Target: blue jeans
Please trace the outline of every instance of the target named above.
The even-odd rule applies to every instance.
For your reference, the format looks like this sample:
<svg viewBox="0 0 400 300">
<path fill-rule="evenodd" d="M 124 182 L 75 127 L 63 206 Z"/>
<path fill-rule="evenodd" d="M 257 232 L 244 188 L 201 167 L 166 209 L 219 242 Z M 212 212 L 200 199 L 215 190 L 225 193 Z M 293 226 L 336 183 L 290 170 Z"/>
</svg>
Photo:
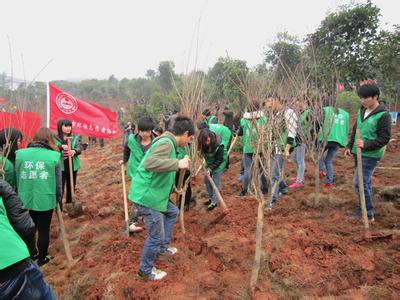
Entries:
<svg viewBox="0 0 400 300">
<path fill-rule="evenodd" d="M 153 267 L 156 256 L 161 252 L 167 249 L 172 238 L 172 232 L 178 216 L 179 214 L 179 210 L 173 203 L 169 201 L 165 212 L 160 212 L 140 205 L 135 203 L 134 205 L 137 207 L 139 216 L 143 216 L 145 225 L 147 230 L 147 237 L 144 243 L 140 263 L 140 271 L 146 275 L 150 275 Z"/>
<path fill-rule="evenodd" d="M 286 183 L 281 179 L 281 175 L 284 163 L 283 156 L 282 154 L 276 154 L 271 157 L 271 176 L 272 180 L 271 184 L 272 190 L 272 202 L 274 203 L 276 202 L 278 198 L 280 193 L 287 193 L 287 188 L 288 190 Z"/>
<path fill-rule="evenodd" d="M 296 181 L 301 184 L 304 180 L 304 175 L 306 167 L 305 163 L 305 159 L 306 145 L 304 144 L 299 144 L 294 150 L 292 155 L 294 156 L 294 161 L 296 165 L 297 173 Z"/>
<path fill-rule="evenodd" d="M 337 152 L 340 147 L 339 144 L 335 143 L 336 144 L 329 145 L 329 143 L 325 150 L 327 152 L 325 158 L 322 157 L 319 162 L 319 170 L 321 173 L 324 169 L 325 166 L 326 168 L 326 183 L 329 184 L 333 184 L 333 179 L 334 175 L 333 168 L 333 161 L 335 156 Z"/>
<path fill-rule="evenodd" d="M 244 153 L 243 160 L 244 170 L 243 185 L 242 190 L 247 191 L 251 178 L 250 169 L 251 169 L 253 154 L 251 153 Z M 260 167 L 261 187 L 262 191 L 267 191 L 268 187 L 267 179 L 260 165 Z"/>
<path fill-rule="evenodd" d="M 56 299 L 49 285 L 44 281 L 42 273 L 36 263 L 29 259 L 29 265 L 19 274 L 15 277 L 7 281 L 0 285 L 0 299 L 12 299 L 19 300 L 17 299 L 25 300 L 23 299 L 51 300 Z"/>
<path fill-rule="evenodd" d="M 206 175 L 204 178 L 204 179 L 208 194 L 209 198 L 213 204 L 217 204 L 218 202 L 218 198 L 216 194 L 213 189 L 211 184 Z M 219 191 L 222 189 L 220 189 L 221 183 L 221 179 L 223 172 L 217 172 L 219 173 L 212 174 L 212 178 Z"/>
<path fill-rule="evenodd" d="M 372 158 L 362 157 L 362 162 L 363 182 L 365 197 L 366 206 L 368 218 L 370 219 L 374 218 L 374 213 L 372 201 L 372 188 L 371 179 L 373 174 L 376 167 L 379 162 L 379 160 Z M 359 204 L 358 208 L 360 211 L 361 203 L 361 199 L 359 189 L 358 175 L 357 166 L 357 159 L 355 159 L 355 166 L 354 183 L 355 191 L 358 195 L 359 200 Z"/>
</svg>

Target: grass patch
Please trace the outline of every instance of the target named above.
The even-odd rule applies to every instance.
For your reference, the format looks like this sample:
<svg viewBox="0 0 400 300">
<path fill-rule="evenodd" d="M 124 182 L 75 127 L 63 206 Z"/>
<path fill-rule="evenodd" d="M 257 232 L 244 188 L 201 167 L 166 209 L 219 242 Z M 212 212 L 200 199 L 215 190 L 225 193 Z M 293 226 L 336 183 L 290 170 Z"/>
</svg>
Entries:
<svg viewBox="0 0 400 300">
<path fill-rule="evenodd" d="M 72 285 L 60 298 L 67 300 L 84 299 L 84 297 L 83 296 L 87 289 L 95 283 L 95 279 L 86 274 L 81 277 L 75 281 L 74 280 Z"/>
</svg>

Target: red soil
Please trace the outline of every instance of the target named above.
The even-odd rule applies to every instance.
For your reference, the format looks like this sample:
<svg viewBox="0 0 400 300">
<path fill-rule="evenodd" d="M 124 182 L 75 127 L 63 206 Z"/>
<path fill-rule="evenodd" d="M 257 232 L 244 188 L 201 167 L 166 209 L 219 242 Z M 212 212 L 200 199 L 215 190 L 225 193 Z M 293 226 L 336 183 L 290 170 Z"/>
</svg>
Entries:
<svg viewBox="0 0 400 300">
<path fill-rule="evenodd" d="M 46 280 L 51 284 L 60 299 L 90 299 L 110 297 L 117 299 L 149 298 L 198 299 L 246 299 L 251 297 L 248 289 L 254 254 L 257 201 L 250 196 L 243 199 L 235 197 L 241 185 L 237 180 L 240 164 L 237 158 L 223 178 L 222 194 L 231 212 L 218 223 L 212 223 L 222 212 L 220 208 L 208 213 L 202 204 L 206 197 L 201 176 L 194 180 L 193 188 L 197 203 L 185 216 L 186 235 L 182 234 L 178 220 L 175 230 L 173 245 L 179 249 L 179 253 L 170 261 L 157 263 L 157 267 L 167 272 L 168 276 L 160 282 L 145 282 L 137 276 L 139 259 L 146 231 L 129 238 L 123 234 L 123 203 L 119 161 L 121 157 L 121 140 L 108 142 L 104 150 L 93 146 L 82 155 L 82 169 L 78 174 L 77 196 L 84 206 L 84 215 L 76 219 L 71 219 L 64 215 L 75 264 L 68 266 L 57 222 L 54 217 L 50 254 L 56 258 L 43 268 Z M 335 163 L 336 186 L 328 191 L 321 188 L 321 201 L 319 205 L 314 205 L 314 169 L 311 163 L 307 164 L 306 186 L 281 198 L 276 206 L 265 217 L 263 236 L 263 257 L 255 299 L 276 298 L 338 296 L 345 299 L 382 298 L 400 298 L 400 198 L 389 201 L 375 196 L 376 221 L 371 227 L 374 240 L 363 240 L 363 223 L 348 220 L 347 214 L 356 207 L 357 199 L 352 187 L 353 173 L 353 160 L 345 160 L 342 153 L 338 153 Z M 377 191 L 389 186 L 400 185 L 399 171 L 378 169 L 372 181 Z M 394 142 L 379 166 L 399 167 L 398 155 L 400 147 L 398 142 Z M 286 169 L 291 171 L 287 178 L 294 177 L 293 165 L 289 164 Z"/>
</svg>

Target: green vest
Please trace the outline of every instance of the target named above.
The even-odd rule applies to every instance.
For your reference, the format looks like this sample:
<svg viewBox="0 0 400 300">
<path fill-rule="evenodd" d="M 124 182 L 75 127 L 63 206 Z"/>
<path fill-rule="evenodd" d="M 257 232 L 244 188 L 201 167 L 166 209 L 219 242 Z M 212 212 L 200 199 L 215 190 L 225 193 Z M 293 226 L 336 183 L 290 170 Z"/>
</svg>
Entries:
<svg viewBox="0 0 400 300">
<path fill-rule="evenodd" d="M 56 183 L 55 168 L 60 159 L 60 153 L 55 151 L 43 148 L 28 148 L 16 151 L 16 170 L 17 178 L 18 194 L 24 204 L 24 207 L 30 210 L 41 211 L 45 211 L 53 209 L 56 207 Z"/>
<path fill-rule="evenodd" d="M 137 171 L 132 181 L 128 197 L 130 200 L 143 206 L 157 211 L 164 212 L 166 211 L 171 191 L 175 182 L 176 171 L 166 172 L 156 172 L 146 171 L 144 167 L 144 161 L 150 156 L 154 149 L 160 142 L 164 142 L 166 141 L 170 143 L 172 147 L 170 152 L 169 159 L 176 159 L 177 157 L 174 142 L 168 137 L 160 137 L 154 141 L 138 166 Z"/>
<path fill-rule="evenodd" d="M 312 131 L 312 126 L 307 120 L 308 116 L 312 110 L 310 109 L 305 109 L 300 115 L 300 120 L 299 125 L 300 123 L 300 129 L 302 133 L 302 138 L 306 138 L 306 140 L 308 140 L 307 138 L 310 134 L 311 129 Z"/>
<path fill-rule="evenodd" d="M 132 180 L 137 170 L 138 166 L 143 158 L 144 154 L 141 146 L 137 141 L 134 134 L 130 134 L 128 138 L 128 146 L 130 150 L 130 154 L 128 162 L 128 166 L 127 170 L 129 178 Z"/>
<path fill-rule="evenodd" d="M 226 167 L 228 159 L 228 149 L 231 138 L 231 131 L 226 126 L 219 124 L 210 124 L 209 126 L 209 130 L 217 134 L 220 138 L 221 139 L 220 144 L 224 144 L 224 152 L 223 161 L 218 168 L 214 170 L 214 173 L 219 173 L 224 171 Z M 211 165 L 213 162 L 215 157 L 215 152 L 216 152 L 218 148 L 217 146 L 214 152 L 214 153 L 206 153 L 205 156 L 206 163 L 207 167 Z"/>
<path fill-rule="evenodd" d="M 179 145 L 177 149 L 178 154 L 177 152 L 177 158 L 180 160 L 184 158 L 186 154 L 186 150 L 185 147 L 181 147 Z M 190 159 L 192 156 L 192 145 L 190 144 L 186 147 L 188 147 L 188 155 Z"/>
<path fill-rule="evenodd" d="M 80 160 L 78 156 L 79 155 L 74 155 L 72 160 L 73 164 L 73 170 L 76 171 L 80 169 Z M 73 138 L 71 144 L 71 148 L 74 149 L 79 138 L 78 134 L 77 136 L 73 136 Z M 60 159 L 61 163 L 61 170 L 64 171 L 64 157 L 63 152 L 62 150 Z M 58 146 L 62 145 L 56 138 L 56 145 Z"/>
<path fill-rule="evenodd" d="M 258 128 L 267 123 L 267 118 L 265 117 L 261 117 L 263 118 L 258 118 L 256 121 L 257 125 L 255 127 L 251 120 L 243 118 L 241 119 L 240 124 L 243 130 L 243 153 L 253 153 L 253 149 L 252 145 L 256 145 L 258 138 Z"/>
<path fill-rule="evenodd" d="M 4 204 L 2 199 L 0 196 L 0 261 L 0 271 L 20 261 L 29 257 L 30 255 L 26 245 L 10 224 Z"/>
<path fill-rule="evenodd" d="M 216 116 L 212 115 L 207 119 L 207 125 L 213 124 L 211 123 L 215 120 L 213 119 L 216 119 Z"/>
<path fill-rule="evenodd" d="M 8 182 L 15 190 L 16 186 L 16 179 L 15 170 L 13 165 L 11 161 L 10 161 L 5 157 L 1 155 L 0 156 L 0 173 L 4 178 L 4 180 Z"/>
<path fill-rule="evenodd" d="M 380 119 L 387 111 L 383 111 L 370 116 L 363 121 L 361 119 L 360 110 L 357 115 L 357 119 L 356 124 L 358 129 L 360 129 L 360 139 L 367 141 L 374 141 L 377 137 L 377 124 Z M 380 160 L 384 153 L 384 147 L 374 150 L 366 150 L 362 149 L 362 156 L 367 157 L 374 158 Z M 356 154 L 356 141 L 354 141 L 352 152 L 354 154 Z"/>
<path fill-rule="evenodd" d="M 323 128 L 319 135 L 319 141 L 323 141 L 327 136 L 327 142 L 335 142 L 339 143 L 342 147 L 346 147 L 348 143 L 349 119 L 349 114 L 344 110 L 339 107 L 336 114 L 332 107 L 323 107 L 325 115 L 324 121 Z"/>
</svg>

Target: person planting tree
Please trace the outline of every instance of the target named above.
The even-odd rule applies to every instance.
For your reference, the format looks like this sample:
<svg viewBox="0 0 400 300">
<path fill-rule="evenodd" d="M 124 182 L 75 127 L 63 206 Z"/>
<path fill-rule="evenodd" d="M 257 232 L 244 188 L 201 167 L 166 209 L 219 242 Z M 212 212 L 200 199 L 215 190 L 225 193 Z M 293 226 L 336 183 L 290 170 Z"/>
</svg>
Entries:
<svg viewBox="0 0 400 300">
<path fill-rule="evenodd" d="M 62 177 L 62 181 L 63 191 L 66 185 L 66 203 L 72 203 L 72 189 L 76 190 L 75 189 L 77 177 L 77 173 L 80 168 L 80 161 L 79 156 L 82 151 L 80 136 L 72 134 L 72 121 L 67 119 L 60 119 L 57 124 L 57 134 L 55 137 L 57 146 L 62 153 L 61 162 Z M 72 158 L 73 187 L 71 184 L 69 162 L 68 157 Z M 68 144 L 68 138 L 72 138 L 71 145 L 71 149 L 69 149 Z M 62 210 L 62 204 L 61 207 Z"/>
<path fill-rule="evenodd" d="M 172 238 L 173 230 L 179 211 L 177 207 L 170 201 L 170 195 L 173 190 L 176 173 L 179 169 L 188 169 L 190 165 L 190 160 L 188 156 L 180 160 L 177 159 L 177 146 L 183 147 L 187 146 L 195 131 L 193 123 L 191 119 L 183 116 L 177 116 L 173 125 L 171 131 L 167 131 L 160 137 L 155 139 L 143 158 L 138 167 L 136 173 L 133 177 L 128 198 L 133 202 L 139 216 L 143 216 L 145 225 L 147 230 L 147 237 L 144 243 L 140 261 L 139 271 L 138 273 L 142 278 L 150 280 L 159 280 L 165 277 L 168 273 L 154 268 L 154 262 L 156 258 L 162 259 L 175 254 L 179 251 L 170 245 Z"/>
<path fill-rule="evenodd" d="M 138 134 L 131 133 L 128 138 L 124 146 L 123 158 L 123 162 L 128 164 L 127 172 L 130 179 L 132 180 L 136 172 L 138 167 L 146 152 L 150 147 L 153 140 L 154 140 L 155 136 L 152 131 L 155 126 L 153 119 L 149 117 L 141 117 L 138 122 Z M 138 232 L 144 229 L 138 225 L 137 211 L 133 206 L 131 213 L 129 229 L 130 232 Z"/>
<path fill-rule="evenodd" d="M 219 124 L 210 124 L 208 128 L 201 129 L 198 138 L 198 148 L 205 159 L 207 171 L 208 171 L 219 191 L 220 190 L 221 178 L 223 173 L 228 166 L 229 160 L 228 155 L 228 151 L 231 139 L 231 131 L 226 126 Z M 206 203 L 208 212 L 218 206 L 218 198 L 207 176 L 204 177 L 209 199 Z"/>
<path fill-rule="evenodd" d="M 372 184 L 371 179 L 378 164 L 384 154 L 385 147 L 390 140 L 391 134 L 391 116 L 384 104 L 379 102 L 380 90 L 377 84 L 371 80 L 362 83 L 357 92 L 361 102 L 362 107 L 358 111 L 356 122 L 353 128 L 348 146 L 345 152 L 346 157 L 353 154 L 355 162 L 354 187 L 359 199 L 359 204 L 355 216 L 361 217 L 359 180 L 357 170 L 357 160 L 355 156 L 358 148 L 361 148 L 362 162 L 362 168 L 363 182 L 368 220 L 372 222 L 376 220 L 375 219 L 372 197 Z M 356 140 L 356 131 L 358 128 L 360 132 L 360 138 Z"/>
</svg>

